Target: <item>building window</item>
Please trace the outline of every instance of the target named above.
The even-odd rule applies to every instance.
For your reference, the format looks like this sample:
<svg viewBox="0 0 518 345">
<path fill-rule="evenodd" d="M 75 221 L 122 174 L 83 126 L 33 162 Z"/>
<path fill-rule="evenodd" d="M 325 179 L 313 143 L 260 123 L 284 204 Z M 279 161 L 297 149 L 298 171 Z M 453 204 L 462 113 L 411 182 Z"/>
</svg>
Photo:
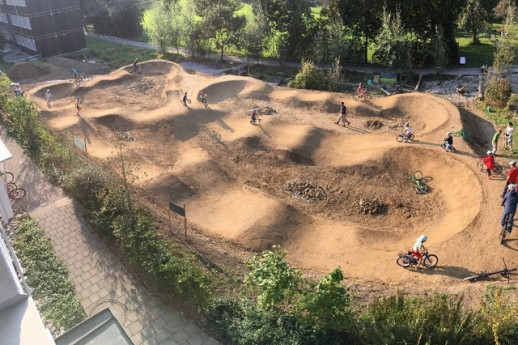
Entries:
<svg viewBox="0 0 518 345">
<path fill-rule="evenodd" d="M 29 18 L 27 17 L 11 14 L 10 13 L 10 17 L 12 25 L 28 29 L 31 29 L 31 26 Z"/>
<path fill-rule="evenodd" d="M 36 45 L 34 40 L 28 37 L 23 36 L 19 34 L 15 34 L 16 42 L 20 45 L 30 49 L 34 51 L 36 51 Z"/>
<path fill-rule="evenodd" d="M 6 0 L 6 4 L 9 5 L 25 7 L 26 6 L 25 1 L 26 0 Z"/>
<path fill-rule="evenodd" d="M 0 13 L 0 22 L 7 23 L 8 23 L 7 16 L 7 14 L 5 13 Z"/>
</svg>

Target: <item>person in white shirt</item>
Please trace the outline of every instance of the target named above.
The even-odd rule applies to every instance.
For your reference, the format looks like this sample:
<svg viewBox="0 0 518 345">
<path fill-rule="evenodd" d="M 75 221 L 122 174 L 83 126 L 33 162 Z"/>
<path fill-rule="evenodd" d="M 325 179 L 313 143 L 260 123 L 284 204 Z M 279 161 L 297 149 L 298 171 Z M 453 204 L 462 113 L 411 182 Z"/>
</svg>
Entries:
<svg viewBox="0 0 518 345">
<path fill-rule="evenodd" d="M 513 149 L 512 145 L 513 137 L 514 127 L 512 122 L 509 122 L 505 130 L 505 148 L 510 150 L 512 153 Z"/>
</svg>

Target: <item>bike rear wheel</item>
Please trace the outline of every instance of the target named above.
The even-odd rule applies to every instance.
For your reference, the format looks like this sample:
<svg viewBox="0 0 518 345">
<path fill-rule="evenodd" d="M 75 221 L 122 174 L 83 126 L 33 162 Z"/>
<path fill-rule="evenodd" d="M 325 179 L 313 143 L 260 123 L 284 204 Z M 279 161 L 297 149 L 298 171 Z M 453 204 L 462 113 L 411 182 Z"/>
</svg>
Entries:
<svg viewBox="0 0 518 345">
<path fill-rule="evenodd" d="M 355 95 L 354 97 L 353 95 L 353 100 L 357 101 L 361 98 L 357 95 Z"/>
<path fill-rule="evenodd" d="M 508 223 L 509 219 L 507 215 L 506 218 L 504 220 L 504 225 L 502 227 L 500 234 L 500 244 L 503 245 L 504 240 L 506 237 L 506 230 L 508 226 Z"/>
<path fill-rule="evenodd" d="M 365 94 L 363 97 L 364 99 L 368 101 L 372 99 L 372 98 L 369 94 Z"/>
<path fill-rule="evenodd" d="M 403 134 L 402 136 L 401 134 L 396 137 L 397 142 L 402 142 L 404 138 L 403 139 Z"/>
<path fill-rule="evenodd" d="M 409 140 L 414 140 L 414 135 L 412 132 L 408 137 Z"/>
<path fill-rule="evenodd" d="M 414 174 L 414 178 L 418 180 L 421 180 L 423 178 L 423 174 L 422 172 L 418 170 L 419 171 L 415 171 Z"/>
<path fill-rule="evenodd" d="M 9 192 L 9 197 L 12 199 L 19 199 L 23 198 L 26 194 L 26 191 L 22 188 L 16 188 L 10 191 Z"/>
<path fill-rule="evenodd" d="M 422 194 L 426 193 L 427 189 L 427 186 L 423 184 L 419 184 L 421 185 L 416 186 L 416 191 L 418 194 Z"/>
<path fill-rule="evenodd" d="M 483 162 L 482 161 L 478 161 L 477 163 L 477 167 L 480 171 L 484 171 L 485 170 L 485 166 Z"/>
<path fill-rule="evenodd" d="M 495 163 L 495 165 L 493 169 L 493 173 L 494 172 L 497 174 L 501 174 L 503 169 L 501 165 Z"/>
<path fill-rule="evenodd" d="M 428 255 L 425 255 L 422 262 L 423 262 L 423 265 L 428 268 L 433 268 L 437 265 L 438 261 L 438 257 L 436 255 L 432 254 Z"/>
<path fill-rule="evenodd" d="M 399 256 L 396 260 L 396 264 L 400 266 L 401 267 L 406 267 L 410 266 L 410 261 L 404 256 Z"/>
</svg>

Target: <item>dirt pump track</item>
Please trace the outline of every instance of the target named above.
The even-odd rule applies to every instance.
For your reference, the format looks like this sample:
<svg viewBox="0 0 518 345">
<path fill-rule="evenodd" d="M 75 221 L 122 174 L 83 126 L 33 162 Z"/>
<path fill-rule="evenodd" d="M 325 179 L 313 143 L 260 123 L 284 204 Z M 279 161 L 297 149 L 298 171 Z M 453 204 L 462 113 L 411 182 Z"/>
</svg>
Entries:
<svg viewBox="0 0 518 345">
<path fill-rule="evenodd" d="M 115 132 L 128 132 L 136 140 L 125 142 L 125 153 L 139 164 L 137 186 L 145 191 L 147 198 L 155 208 L 165 212 L 169 201 L 182 205 L 186 203 L 190 226 L 205 236 L 235 244 L 246 250 L 261 251 L 277 243 L 288 251 L 289 263 L 307 271 L 323 274 L 339 266 L 352 284 L 387 293 L 414 287 L 416 277 L 432 289 L 457 293 L 484 289 L 482 285 L 467 284 L 460 280 L 474 272 L 498 268 L 504 255 L 510 268 L 518 264 L 518 238 L 512 234 L 503 247 L 499 243 L 500 194 L 506 179 L 489 180 L 475 167 L 479 154 L 459 138 L 455 139 L 456 154 L 444 152 L 440 146 L 446 131 L 468 127 L 474 136 L 486 135 L 494 130 L 489 121 L 471 113 L 468 124 L 456 106 L 441 98 L 423 93 L 413 93 L 377 98 L 369 102 L 352 101 L 352 96 L 337 93 L 292 89 L 270 85 L 252 78 L 233 76 L 214 77 L 183 68 L 177 64 L 159 60 L 142 63 L 142 74 L 130 74 L 127 67 L 93 78 L 79 87 L 68 81 L 54 81 L 32 84 L 28 94 L 41 109 L 41 116 L 53 130 L 84 135 L 91 158 L 103 160 L 115 157 Z M 427 234 L 429 250 L 440 257 L 438 268 L 421 272 L 399 268 L 394 262 L 398 252 L 406 251 L 420 234 Z M 291 181 L 308 181 L 320 187 L 322 194 L 317 202 L 285 189 Z M 386 205 L 386 213 L 371 215 L 358 213 L 358 201 L 377 199 Z M 428 194 L 416 195 L 409 179 L 415 170 L 423 171 L 429 188 Z M 269 105 L 276 113 L 263 116 L 259 126 L 249 124 L 250 109 Z M 407 145 L 394 140 L 407 120 L 412 125 L 416 138 Z M 351 125 L 344 128 L 335 124 L 341 100 L 347 105 Z M 207 95 L 209 109 L 194 99 L 202 89 Z M 82 101 L 81 117 L 76 115 L 74 102 L 78 95 Z M 45 91 L 49 88 L 53 94 L 51 108 L 46 106 Z M 186 107 L 180 102 L 185 91 L 194 100 Z M 384 125 L 379 128 L 368 126 L 374 120 Z"/>
</svg>

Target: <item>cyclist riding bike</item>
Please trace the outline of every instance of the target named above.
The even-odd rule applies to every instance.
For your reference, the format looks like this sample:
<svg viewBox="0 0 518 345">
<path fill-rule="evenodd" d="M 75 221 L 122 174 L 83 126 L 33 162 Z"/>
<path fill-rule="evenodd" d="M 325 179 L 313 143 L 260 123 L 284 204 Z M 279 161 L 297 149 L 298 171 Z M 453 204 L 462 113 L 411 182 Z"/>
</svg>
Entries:
<svg viewBox="0 0 518 345">
<path fill-rule="evenodd" d="M 138 58 L 135 58 L 133 65 L 133 71 L 137 72 L 138 70 Z"/>
<path fill-rule="evenodd" d="M 408 122 L 407 121 L 404 125 L 403 139 L 403 140 L 406 144 L 410 138 L 411 134 L 413 133 L 411 128 Z"/>
<path fill-rule="evenodd" d="M 362 83 L 360 82 L 358 86 L 356 92 L 357 90 L 358 95 L 363 96 L 364 96 L 368 93 L 367 92 L 365 88 L 364 89 Z"/>
<path fill-rule="evenodd" d="M 185 105 L 187 105 L 187 98 L 188 100 L 187 96 L 188 94 L 189 93 L 185 92 L 183 97 L 182 99 L 182 103 Z"/>
<path fill-rule="evenodd" d="M 453 146 L 453 136 L 451 132 L 447 132 L 446 135 L 446 136 L 443 140 L 445 145 L 444 146 L 445 150 L 448 151 L 454 151 L 455 149 Z"/>
<path fill-rule="evenodd" d="M 423 243 L 427 241 L 427 236 L 425 235 L 421 235 L 416 241 L 412 249 L 412 255 L 418 259 L 418 262 L 417 269 L 422 269 L 422 262 L 423 258 L 422 253 L 428 252 L 427 251 L 427 250 Z"/>
<path fill-rule="evenodd" d="M 254 108 L 253 110 L 252 108 L 251 118 L 250 122 L 251 124 L 255 124 L 258 120 L 258 112 L 256 108 Z"/>
<path fill-rule="evenodd" d="M 495 168 L 495 164 L 493 152 L 491 151 L 487 151 L 487 156 L 479 159 L 485 164 L 487 173 L 488 179 L 491 179 L 492 177 L 492 172 Z"/>
</svg>

